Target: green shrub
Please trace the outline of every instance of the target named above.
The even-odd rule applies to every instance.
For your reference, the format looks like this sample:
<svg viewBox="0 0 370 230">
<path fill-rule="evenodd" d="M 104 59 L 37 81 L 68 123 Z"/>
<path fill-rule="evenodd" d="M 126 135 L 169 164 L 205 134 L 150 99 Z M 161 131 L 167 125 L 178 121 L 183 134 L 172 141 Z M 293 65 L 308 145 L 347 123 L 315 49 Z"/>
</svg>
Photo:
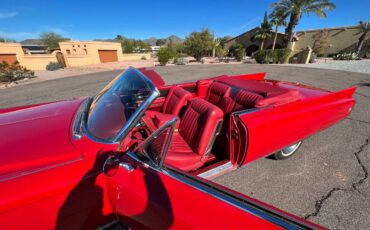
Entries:
<svg viewBox="0 0 370 230">
<path fill-rule="evenodd" d="M 46 66 L 46 70 L 51 71 L 53 71 L 64 68 L 63 65 L 62 65 L 57 62 L 51 62 Z"/>
<path fill-rule="evenodd" d="M 242 49 L 237 49 L 234 55 L 235 55 L 235 59 L 240 62 L 241 61 L 242 61 L 245 56 L 245 52 L 244 48 L 240 48 Z"/>
<path fill-rule="evenodd" d="M 343 52 L 345 53 L 340 53 L 334 56 L 333 59 L 336 60 L 359 60 L 360 58 L 359 59 L 359 54 L 356 52 Z"/>
<path fill-rule="evenodd" d="M 170 60 L 173 58 L 174 58 L 172 49 L 167 47 L 162 47 L 158 52 L 157 57 L 158 55 L 158 61 L 159 61 L 161 65 L 165 66 L 169 61 Z"/>
<path fill-rule="evenodd" d="M 257 63 L 264 64 L 272 64 L 285 63 L 291 52 L 291 50 L 289 49 L 276 49 L 274 50 L 260 50 L 254 53 L 254 57 Z"/>
<path fill-rule="evenodd" d="M 187 59 L 184 57 L 179 57 L 181 58 L 177 58 L 175 62 L 177 65 L 185 65 L 189 63 L 188 59 Z"/>
<path fill-rule="evenodd" d="M 236 44 L 234 44 L 230 47 L 229 52 L 229 56 L 233 56 L 238 61 L 242 61 L 245 55 L 245 50 L 242 44 L 238 43 Z"/>
<path fill-rule="evenodd" d="M 34 72 L 25 68 L 26 67 L 20 66 L 18 62 L 16 62 L 10 65 L 6 62 L 4 60 L 1 64 L 0 62 L 0 82 L 14 82 L 27 78 L 34 78 Z"/>
</svg>

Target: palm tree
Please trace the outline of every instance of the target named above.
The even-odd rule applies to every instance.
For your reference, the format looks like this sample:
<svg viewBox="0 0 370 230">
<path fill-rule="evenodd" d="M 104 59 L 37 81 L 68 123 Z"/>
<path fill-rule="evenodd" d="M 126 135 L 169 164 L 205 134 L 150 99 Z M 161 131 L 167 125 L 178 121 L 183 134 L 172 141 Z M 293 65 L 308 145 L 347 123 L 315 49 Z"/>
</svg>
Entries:
<svg viewBox="0 0 370 230">
<path fill-rule="evenodd" d="M 260 41 L 260 50 L 263 50 L 265 40 L 271 36 L 271 25 L 268 20 L 267 12 L 265 12 L 264 19 L 265 20 L 261 23 L 260 27 L 257 28 L 257 30 L 254 35 L 254 39 L 256 39 Z"/>
<path fill-rule="evenodd" d="M 276 41 L 277 40 L 278 28 L 281 26 L 286 26 L 286 19 L 288 16 L 287 14 L 281 11 L 275 11 L 270 15 L 271 21 L 270 19 L 270 24 L 273 26 L 275 26 L 275 31 L 273 43 L 272 48 L 273 51 L 275 49 Z"/>
<path fill-rule="evenodd" d="M 288 25 L 285 30 L 287 37 L 284 45 L 288 49 L 289 44 L 293 39 L 295 27 L 299 24 L 299 20 L 301 19 L 303 14 L 308 14 L 313 13 L 317 15 L 322 18 L 326 18 L 327 16 L 325 10 L 332 10 L 336 7 L 334 3 L 329 2 L 329 0 L 280 0 L 280 1 L 272 4 L 273 12 L 285 12 L 283 13 L 290 16 Z"/>
<path fill-rule="evenodd" d="M 366 39 L 366 37 L 368 33 L 370 30 L 370 21 L 364 22 L 366 21 L 360 21 L 359 23 L 361 31 L 362 29 L 362 34 L 359 39 L 359 41 L 357 47 L 357 53 L 360 53 L 363 45 Z"/>
</svg>

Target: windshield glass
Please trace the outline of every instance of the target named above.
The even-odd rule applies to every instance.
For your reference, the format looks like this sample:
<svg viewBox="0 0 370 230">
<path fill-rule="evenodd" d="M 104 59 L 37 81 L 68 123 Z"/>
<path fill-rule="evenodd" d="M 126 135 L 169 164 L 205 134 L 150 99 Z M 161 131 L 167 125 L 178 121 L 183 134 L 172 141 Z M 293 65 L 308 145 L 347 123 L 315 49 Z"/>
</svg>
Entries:
<svg viewBox="0 0 370 230">
<path fill-rule="evenodd" d="M 146 78 L 137 70 L 133 68 L 130 68 L 121 75 L 121 76 L 115 79 L 109 84 L 98 94 L 94 98 L 89 109 L 87 120 L 87 129 L 95 137 L 105 140 L 113 140 L 125 126 L 133 117 L 135 113 L 139 108 L 148 98 L 152 94 L 155 89 L 151 82 Z"/>
</svg>

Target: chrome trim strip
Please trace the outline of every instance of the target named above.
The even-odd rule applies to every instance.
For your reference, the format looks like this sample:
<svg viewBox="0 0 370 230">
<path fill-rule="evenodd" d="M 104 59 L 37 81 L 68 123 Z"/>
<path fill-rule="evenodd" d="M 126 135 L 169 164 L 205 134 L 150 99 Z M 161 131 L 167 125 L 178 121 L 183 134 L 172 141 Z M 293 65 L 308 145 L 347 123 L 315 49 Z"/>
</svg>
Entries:
<svg viewBox="0 0 370 230">
<path fill-rule="evenodd" d="M 65 162 L 52 164 L 52 165 L 42 167 L 35 169 L 28 170 L 22 171 L 15 173 L 10 173 L 3 175 L 0 176 L 0 182 L 2 182 L 20 177 L 21 177 L 37 173 L 44 171 L 49 170 L 67 165 L 78 162 L 83 160 L 82 156 L 81 158 L 80 158 L 69 160 Z M 12 174 L 14 175 L 11 175 Z"/>
<path fill-rule="evenodd" d="M 199 177 L 204 178 L 206 179 L 221 173 L 222 172 L 231 169 L 233 166 L 231 162 L 229 161 L 224 164 L 207 171 L 206 171 L 202 173 L 197 175 Z"/>
</svg>

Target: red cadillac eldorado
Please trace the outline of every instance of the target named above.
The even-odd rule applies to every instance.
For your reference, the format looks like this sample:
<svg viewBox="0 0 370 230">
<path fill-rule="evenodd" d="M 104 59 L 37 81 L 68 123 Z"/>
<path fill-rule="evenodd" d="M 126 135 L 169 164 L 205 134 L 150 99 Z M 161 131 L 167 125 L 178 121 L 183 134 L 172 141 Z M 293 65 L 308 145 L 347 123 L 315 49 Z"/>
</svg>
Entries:
<svg viewBox="0 0 370 230">
<path fill-rule="evenodd" d="M 352 96 L 357 87 L 353 87 L 337 92 L 332 92 L 299 84 L 264 79 L 265 73 L 250 74 L 235 76 L 222 76 L 190 83 L 167 86 L 158 74 L 152 70 L 130 68 L 116 78 L 94 97 L 4 109 L 0 110 L 0 229 L 106 229 L 119 222 L 132 229 L 319 229 L 323 228 L 256 200 L 211 182 L 210 179 L 239 168 L 257 159 L 271 155 L 277 159 L 285 159 L 295 154 L 303 140 L 311 135 L 336 123 L 349 115 L 355 103 Z"/>
</svg>

